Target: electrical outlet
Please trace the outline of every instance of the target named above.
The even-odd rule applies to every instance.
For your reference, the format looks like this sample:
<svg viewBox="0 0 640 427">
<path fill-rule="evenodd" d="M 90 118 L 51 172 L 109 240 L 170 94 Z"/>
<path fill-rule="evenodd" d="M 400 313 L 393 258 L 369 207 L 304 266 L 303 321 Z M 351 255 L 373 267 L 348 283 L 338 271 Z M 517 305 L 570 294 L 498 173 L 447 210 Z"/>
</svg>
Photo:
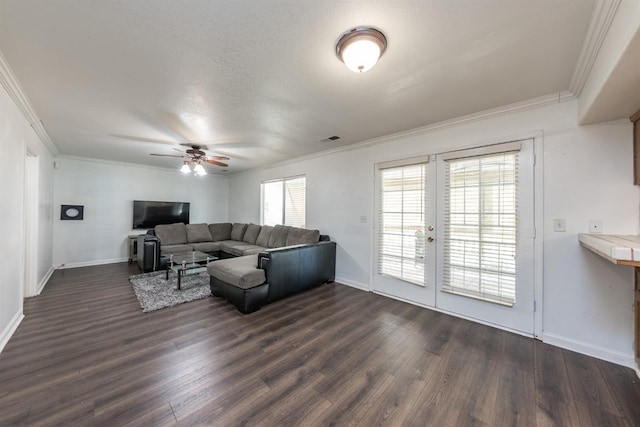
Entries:
<svg viewBox="0 0 640 427">
<path fill-rule="evenodd" d="M 360 223 L 367 223 L 367 216 L 365 215 L 361 215 L 360 218 Z"/>
<path fill-rule="evenodd" d="M 553 222 L 553 230 L 556 232 L 566 232 L 566 224 L 565 219 L 554 219 Z"/>
<path fill-rule="evenodd" d="M 600 220 L 590 220 L 589 223 L 589 232 L 592 233 L 601 233 L 602 231 L 602 221 Z"/>
</svg>

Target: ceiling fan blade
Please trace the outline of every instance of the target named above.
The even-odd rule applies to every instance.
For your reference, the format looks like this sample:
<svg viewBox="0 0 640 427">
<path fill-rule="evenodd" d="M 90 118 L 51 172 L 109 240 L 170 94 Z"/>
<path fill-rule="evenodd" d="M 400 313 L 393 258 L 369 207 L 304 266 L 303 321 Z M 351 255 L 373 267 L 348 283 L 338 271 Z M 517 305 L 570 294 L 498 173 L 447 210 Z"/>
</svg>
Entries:
<svg viewBox="0 0 640 427">
<path fill-rule="evenodd" d="M 149 155 L 156 156 L 171 157 L 184 158 L 187 156 L 180 155 L 176 155 L 158 154 L 153 154 L 153 153 Z"/>
<path fill-rule="evenodd" d="M 212 151 L 226 157 L 229 157 L 233 159 L 244 160 L 248 160 L 248 157 L 240 155 L 235 153 L 231 153 L 225 150 L 221 150 L 216 148 Z M 208 156 L 211 157 L 216 157 L 214 156 Z"/>
<path fill-rule="evenodd" d="M 225 156 L 211 156 L 209 155 L 205 157 L 209 158 L 207 159 L 212 159 L 225 161 L 230 160 L 230 158 Z"/>
<path fill-rule="evenodd" d="M 207 159 L 206 161 L 207 163 L 223 167 L 228 167 L 228 165 L 224 163 L 220 162 L 216 160 L 211 159 Z"/>
</svg>

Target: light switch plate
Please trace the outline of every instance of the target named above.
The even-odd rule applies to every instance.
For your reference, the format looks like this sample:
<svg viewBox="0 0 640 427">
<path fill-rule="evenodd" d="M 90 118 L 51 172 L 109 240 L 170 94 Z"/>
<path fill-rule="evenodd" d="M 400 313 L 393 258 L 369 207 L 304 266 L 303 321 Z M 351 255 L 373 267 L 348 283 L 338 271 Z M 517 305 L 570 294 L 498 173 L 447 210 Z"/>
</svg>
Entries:
<svg viewBox="0 0 640 427">
<path fill-rule="evenodd" d="M 566 223 L 565 219 L 554 219 L 553 222 L 553 230 L 556 232 L 566 232 Z"/>
</svg>

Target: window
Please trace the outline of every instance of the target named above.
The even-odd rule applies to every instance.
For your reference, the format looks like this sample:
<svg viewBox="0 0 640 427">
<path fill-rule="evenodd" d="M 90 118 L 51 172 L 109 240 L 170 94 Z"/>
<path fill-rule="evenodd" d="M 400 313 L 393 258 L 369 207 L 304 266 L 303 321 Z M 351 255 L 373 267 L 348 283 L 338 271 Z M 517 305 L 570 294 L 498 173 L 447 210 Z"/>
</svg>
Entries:
<svg viewBox="0 0 640 427">
<path fill-rule="evenodd" d="M 408 165 L 387 167 L 379 166 L 379 215 L 378 244 L 378 273 L 394 277 L 421 286 L 425 286 L 425 232 L 426 214 L 425 210 L 426 178 L 426 162 Z"/>
<path fill-rule="evenodd" d="M 279 224 L 303 228 L 305 227 L 306 217 L 305 211 L 306 199 L 306 177 L 303 176 L 263 182 L 261 185 L 262 213 L 261 221 L 263 225 L 274 225 Z"/>
<path fill-rule="evenodd" d="M 518 152 L 508 152 L 478 156 L 446 160 L 445 205 L 445 228 L 443 290 L 507 305 L 513 305 L 515 301 L 516 274 L 517 201 L 518 179 Z"/>
</svg>

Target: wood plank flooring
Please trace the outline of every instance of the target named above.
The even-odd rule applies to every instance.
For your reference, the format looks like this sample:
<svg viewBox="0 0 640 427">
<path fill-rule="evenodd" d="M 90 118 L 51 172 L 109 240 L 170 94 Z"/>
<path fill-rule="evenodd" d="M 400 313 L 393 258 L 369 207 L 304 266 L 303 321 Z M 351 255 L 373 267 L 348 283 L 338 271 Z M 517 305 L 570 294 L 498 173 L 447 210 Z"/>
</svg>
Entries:
<svg viewBox="0 0 640 427">
<path fill-rule="evenodd" d="M 251 315 L 243 315 L 221 299 L 209 298 L 146 314 L 141 311 L 127 277 L 138 272 L 137 267 L 119 264 L 56 271 L 41 296 L 25 300 L 25 319 L 0 356 L 0 426 L 93 426 L 174 426 L 212 425 L 217 426 L 331 426 L 640 426 L 640 382 L 632 370 L 478 324 L 337 284 L 329 284 L 268 306 Z"/>
</svg>

